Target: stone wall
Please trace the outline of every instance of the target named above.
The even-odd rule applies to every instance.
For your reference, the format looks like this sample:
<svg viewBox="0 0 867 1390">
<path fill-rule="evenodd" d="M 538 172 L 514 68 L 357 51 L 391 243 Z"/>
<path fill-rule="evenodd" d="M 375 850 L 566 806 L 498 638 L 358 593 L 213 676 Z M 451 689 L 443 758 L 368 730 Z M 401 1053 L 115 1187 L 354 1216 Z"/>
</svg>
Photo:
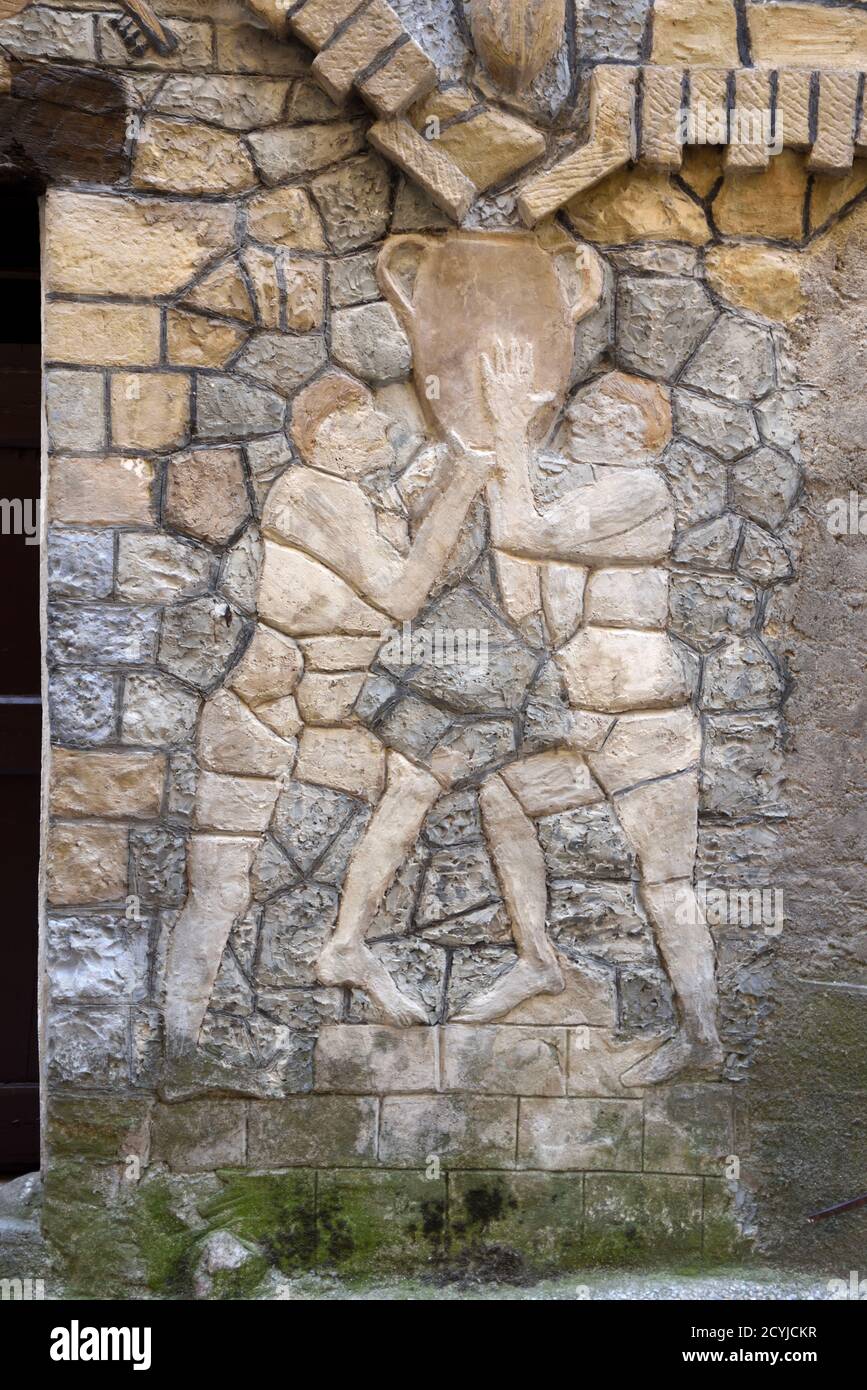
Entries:
<svg viewBox="0 0 867 1390">
<path fill-rule="evenodd" d="M 857 1215 L 804 1234 L 804 1212 L 856 1194 L 864 936 L 857 877 L 858 780 L 850 762 L 858 708 L 859 539 L 829 540 L 822 505 L 857 486 L 862 240 L 861 86 L 823 107 L 827 70 L 867 64 L 867 18 L 856 5 L 577 3 L 543 68 L 515 92 L 485 70 L 461 4 L 395 1 L 381 60 L 342 75 L 279 4 L 169 0 L 158 9 L 178 47 L 132 56 L 113 26 L 115 6 L 31 5 L 2 22 L 4 165 L 46 184 L 44 235 L 48 684 L 51 744 L 44 931 L 45 1228 L 75 1281 L 189 1294 L 205 1241 L 223 1228 L 250 1248 L 228 1292 L 249 1292 L 265 1268 L 390 1269 L 456 1263 L 523 1276 L 542 1268 L 741 1257 L 753 1249 L 829 1261 L 847 1258 Z M 418 604 L 371 597 L 371 574 L 403 566 L 422 533 L 448 442 L 424 389 L 422 350 L 379 257 L 396 234 L 422 233 L 426 255 L 447 230 L 520 233 L 553 181 L 559 189 L 532 242 L 557 264 L 564 297 L 591 286 L 552 421 L 531 458 L 532 507 L 546 517 L 606 486 L 657 495 L 669 529 L 661 548 L 570 552 L 566 562 L 497 538 L 496 493 L 469 487 L 455 542 Z M 810 136 L 747 172 L 718 144 L 648 157 L 650 73 L 688 71 L 693 94 L 720 69 L 731 105 L 744 71 L 798 71 L 822 67 Z M 703 1013 L 679 982 L 705 968 L 670 928 L 697 890 L 716 971 L 712 1048 L 662 1076 L 636 1071 Z M 366 976 L 322 964 L 365 844 L 394 859 L 363 932 Z M 485 670 L 388 656 L 382 631 L 407 619 L 433 632 L 486 632 Z M 491 1014 L 490 998 L 529 957 L 521 929 L 536 909 L 526 864 L 542 872 L 543 947 L 557 980 Z M 352 579 L 342 596 L 306 575 L 319 525 Z M 650 753 L 621 714 L 694 720 Z M 632 643 L 607 705 L 585 687 L 626 633 Z M 410 829 L 391 829 L 381 808 L 408 766 L 417 770 L 400 797 Z M 664 641 L 683 694 L 646 687 Z M 846 118 L 852 135 L 832 175 L 816 160 Z M 323 474 L 341 481 L 299 516 L 298 487 Z M 458 319 L 443 325 L 448 354 L 479 325 Z M 270 587 L 264 553 L 298 556 Z M 615 719 L 635 764 L 616 776 Z M 517 836 L 507 853 L 496 829 L 498 803 Z M 594 730 L 570 723 L 583 699 Z M 753 892 L 749 922 L 731 907 Z M 699 738 L 701 758 L 671 749 Z"/>
</svg>

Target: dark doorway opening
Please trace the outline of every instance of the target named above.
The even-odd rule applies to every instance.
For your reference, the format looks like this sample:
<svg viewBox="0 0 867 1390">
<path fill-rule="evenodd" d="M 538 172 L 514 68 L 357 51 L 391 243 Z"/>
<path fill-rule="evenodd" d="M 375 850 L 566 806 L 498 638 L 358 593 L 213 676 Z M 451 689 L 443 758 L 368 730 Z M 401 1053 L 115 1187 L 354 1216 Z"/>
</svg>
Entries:
<svg viewBox="0 0 867 1390">
<path fill-rule="evenodd" d="M 2 904 L 0 944 L 0 1173 L 23 1172 L 39 1165 L 38 1045 L 37 1040 L 38 904 L 41 738 L 41 691 L 39 595 L 40 569 L 39 522 L 41 427 L 40 230 L 38 192 L 19 186 L 0 189 L 0 282 L 4 310 L 0 327 L 0 863 Z"/>
</svg>

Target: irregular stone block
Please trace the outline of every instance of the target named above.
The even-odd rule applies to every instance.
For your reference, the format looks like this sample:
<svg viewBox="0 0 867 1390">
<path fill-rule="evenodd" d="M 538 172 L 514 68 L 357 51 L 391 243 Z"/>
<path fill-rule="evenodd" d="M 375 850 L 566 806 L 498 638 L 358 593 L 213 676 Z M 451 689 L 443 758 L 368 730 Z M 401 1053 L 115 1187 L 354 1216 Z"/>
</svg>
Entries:
<svg viewBox="0 0 867 1390">
<path fill-rule="evenodd" d="M 728 67 L 738 67 L 739 53 L 735 7 L 733 0 L 706 0 L 698 11 L 686 0 L 657 0 L 654 10 L 652 61 L 656 64 L 672 63 L 681 66 L 712 64 Z"/>
<path fill-rule="evenodd" d="M 392 1091 L 409 1092 L 432 1092 L 438 1089 L 438 1064 L 435 1031 L 431 1028 L 394 1028 L 365 1025 L 336 1024 L 324 1026 L 319 1035 L 314 1056 L 316 1090 L 384 1094 Z"/>
<path fill-rule="evenodd" d="M 48 582 L 51 597 L 103 599 L 109 597 L 113 586 L 114 548 L 114 534 L 108 531 L 69 530 L 51 526 L 48 536 Z"/>
<path fill-rule="evenodd" d="M 236 364 L 237 371 L 283 395 L 291 395 L 303 385 L 325 364 L 327 352 L 324 340 L 319 334 L 309 334 L 300 338 L 285 334 L 263 332 L 250 337 Z"/>
<path fill-rule="evenodd" d="M 673 239 L 699 246 L 711 239 L 706 214 L 687 193 L 673 182 L 669 173 L 639 166 L 634 168 L 618 169 L 595 186 L 582 191 L 565 206 L 569 221 L 579 235 L 598 243 L 621 245 L 636 242 Z M 663 271 L 663 265 L 652 267 Z"/>
<path fill-rule="evenodd" d="M 196 695 L 169 676 L 158 673 L 142 675 L 130 675 L 125 682 L 121 730 L 123 742 L 147 746 L 159 746 L 165 743 L 173 745 L 185 742 L 193 734 L 201 700 Z"/>
<path fill-rule="evenodd" d="M 709 285 L 730 303 L 771 319 L 788 322 L 798 314 L 803 306 L 803 293 L 801 287 L 801 264 L 796 253 L 768 246 L 747 243 L 739 245 L 722 245 L 709 248 L 706 257 L 706 272 Z"/>
<path fill-rule="evenodd" d="M 195 818 L 197 829 L 252 836 L 262 834 L 268 827 L 279 790 L 279 784 L 259 778 L 246 778 L 205 772 L 201 773 L 198 781 Z"/>
<path fill-rule="evenodd" d="M 188 534 L 213 544 L 224 545 L 236 532 L 251 513 L 241 453 L 236 448 L 199 449 L 173 458 L 167 467 L 164 508 L 166 523 Z"/>
<path fill-rule="evenodd" d="M 47 1069 L 50 1080 L 57 1085 L 67 1087 L 103 1088 L 110 1087 L 120 1091 L 129 1085 L 129 1008 L 112 1008 L 88 1006 L 84 1008 L 59 1007 L 51 1011 L 47 1028 Z"/>
<path fill-rule="evenodd" d="M 84 1003 L 130 1002 L 145 998 L 148 990 L 148 922 L 128 922 L 123 916 L 100 913 L 83 916 L 49 916 L 47 934 L 47 965 L 52 999 Z"/>
<path fill-rule="evenodd" d="M 104 743 L 114 737 L 116 720 L 115 709 L 116 690 L 114 676 L 107 674 L 77 669 L 70 674 L 56 673 L 50 683 L 49 694 L 50 728 L 52 738 L 65 742 L 87 745 Z"/>
<path fill-rule="evenodd" d="M 780 816 L 783 812 L 782 727 L 778 716 L 771 714 L 750 715 L 715 715 L 707 719 L 706 741 L 701 781 L 703 811 L 727 817 L 758 815 Z"/>
<path fill-rule="evenodd" d="M 514 1168 L 517 1100 L 510 1097 L 458 1096 L 397 1097 L 386 1096 L 382 1103 L 379 1151 L 379 1161 L 397 1167 L 425 1168 L 432 1157 L 437 1157 L 444 1168 L 488 1167 L 495 1168 Z"/>
<path fill-rule="evenodd" d="M 248 1128 L 248 1163 L 257 1168 L 307 1166 L 367 1166 L 375 1161 L 377 1101 L 373 1098 L 341 1096 L 311 1096 L 284 1100 L 278 1103 L 254 1102 L 250 1104 Z"/>
<path fill-rule="evenodd" d="M 713 204 L 714 221 L 723 235 L 740 236 L 760 235 L 764 237 L 799 242 L 804 238 L 804 214 L 808 175 L 802 156 L 791 149 L 785 149 L 772 159 L 767 171 L 755 179 L 733 172 L 728 174 Z"/>
<path fill-rule="evenodd" d="M 642 1136 L 642 1107 L 640 1101 L 561 1099 L 527 1099 L 522 1100 L 518 1137 L 518 1163 L 520 1167 L 548 1170 L 577 1169 L 601 1169 L 628 1170 L 641 1168 Z"/>
<path fill-rule="evenodd" d="M 657 465 L 665 478 L 673 495 L 678 527 L 690 526 L 706 518 L 718 515 L 726 507 L 728 474 L 724 465 L 696 445 L 683 440 L 675 440 Z"/>
<path fill-rule="evenodd" d="M 449 1024 L 442 1029 L 443 1089 L 480 1094 L 535 1096 L 559 1096 L 565 1094 L 566 1034 L 564 1029 L 523 1027 L 516 1025 L 485 1026 Z"/>
<path fill-rule="evenodd" d="M 715 318 L 716 310 L 705 289 L 693 279 L 639 279 L 623 278 L 618 286 L 617 309 L 619 330 L 618 357 L 627 370 L 633 369 L 655 378 L 670 378 L 676 375 L 698 345 Z"/>
<path fill-rule="evenodd" d="M 743 530 L 743 538 L 737 562 L 738 572 L 760 584 L 765 584 L 792 577 L 793 571 L 792 560 L 783 542 L 760 527 L 750 522 L 745 522 Z"/>
<path fill-rule="evenodd" d="M 332 351 L 335 360 L 353 374 L 367 381 L 380 384 L 403 379 L 409 375 L 412 363 L 411 348 L 391 306 L 383 301 L 335 311 L 332 322 Z"/>
<path fill-rule="evenodd" d="M 365 133 L 363 125 L 356 122 L 335 122 L 321 125 L 313 124 L 300 127 L 276 127 L 251 133 L 248 138 L 263 179 L 267 185 L 278 184 L 343 160 L 363 148 Z"/>
<path fill-rule="evenodd" d="M 243 634 L 244 626 L 238 614 L 225 602 L 212 598 L 191 599 L 168 610 L 164 613 L 158 660 L 163 668 L 203 691 L 216 684 L 224 674 Z"/>
<path fill-rule="evenodd" d="M 797 495 L 800 479 L 798 467 L 791 457 L 766 447 L 738 463 L 733 472 L 733 503 L 741 513 L 763 526 L 773 528 L 779 526 L 787 514 Z"/>
<path fill-rule="evenodd" d="M 391 188 L 388 167 L 377 155 L 371 154 L 344 163 L 312 180 L 310 188 L 321 213 L 331 247 L 339 254 L 381 238 L 386 234 L 390 214 Z M 379 292 L 376 287 L 368 298 L 378 296 Z"/>
<path fill-rule="evenodd" d="M 55 748 L 51 758 L 51 810 L 54 815 L 107 817 L 156 816 L 160 811 L 166 768 L 165 756 L 155 753 L 77 751 L 72 749 Z"/>
<path fill-rule="evenodd" d="M 191 122 L 151 116 L 144 123 L 131 170 L 133 186 L 157 191 L 196 195 L 231 195 L 243 192 L 255 186 L 257 179 L 250 156 L 239 138 L 234 134 Z"/>
<path fill-rule="evenodd" d="M 378 740 L 366 731 L 358 729 L 317 729 L 307 728 L 300 738 L 296 775 L 301 779 L 375 802 L 381 794 L 385 783 L 384 750 Z"/>
<path fill-rule="evenodd" d="M 323 947 L 330 936 L 337 914 L 337 895 L 332 889 L 316 884 L 291 889 L 267 904 L 264 915 L 260 954 L 256 977 L 258 984 L 271 988 L 310 986 L 317 984 L 316 963 Z"/>
<path fill-rule="evenodd" d="M 732 577 L 676 575 L 672 578 L 671 601 L 672 630 L 706 651 L 717 645 L 721 637 L 729 633 L 742 637 L 752 629 L 757 609 L 757 594 L 752 586 Z"/>
<path fill-rule="evenodd" d="M 246 1124 L 246 1103 L 230 1100 L 212 1101 L 188 1101 L 178 1105 L 157 1105 L 153 1113 L 153 1121 L 151 1157 L 154 1161 L 166 1163 L 173 1172 L 204 1172 L 243 1165 L 245 1156 Z"/>
<path fill-rule="evenodd" d="M 136 375 L 114 374 L 111 380 L 112 437 L 114 444 L 120 448 L 155 449 L 178 448 L 186 442 L 190 427 L 190 377 L 181 373 L 141 373 Z"/>
<path fill-rule="evenodd" d="M 724 314 L 714 326 L 696 353 L 683 376 L 684 384 L 728 399 L 743 401 L 763 396 L 775 383 L 773 343 L 770 332 L 751 322 Z"/>
<path fill-rule="evenodd" d="M 128 837 L 126 827 L 84 822 L 57 822 L 50 828 L 48 844 L 48 901 L 57 904 L 69 904 L 114 901 L 124 896 L 127 889 Z"/>
<path fill-rule="evenodd" d="M 222 367 L 244 342 L 246 335 L 245 330 L 239 326 L 220 323 L 202 316 L 177 310 L 169 310 L 167 317 L 167 350 L 168 360 L 172 365 L 212 367 Z"/>
<path fill-rule="evenodd" d="M 385 0 L 370 0 L 369 4 L 349 21 L 313 61 L 312 72 L 334 102 L 342 102 L 348 97 L 354 80 L 388 48 L 401 38 L 403 31 L 399 20 Z"/>
<path fill-rule="evenodd" d="M 417 904 L 415 921 L 418 926 L 428 926 L 435 922 L 485 905 L 493 899 L 499 900 L 499 887 L 487 852 L 483 845 L 467 845 L 440 850 L 432 856 Z"/>
<path fill-rule="evenodd" d="M 199 379 L 197 395 L 196 432 L 201 438 L 224 439 L 247 439 L 282 429 L 286 402 L 274 392 L 250 385 L 229 376 L 209 376 Z"/>
<path fill-rule="evenodd" d="M 309 56 L 301 46 L 290 42 L 284 37 L 279 39 L 258 25 L 234 25 L 230 26 L 218 25 L 216 30 L 217 50 L 217 66 L 220 71 L 277 75 L 302 76 L 309 71 Z"/>
<path fill-rule="evenodd" d="M 152 827 L 132 826 L 130 832 L 130 890 L 146 901 L 178 906 L 184 903 L 187 893 L 186 862 L 186 838 L 175 829 L 158 826 Z"/>
<path fill-rule="evenodd" d="M 686 390 L 676 390 L 673 398 L 676 431 L 724 460 L 736 459 L 759 443 L 758 433 L 752 413 L 745 406 L 720 404 Z"/>
<path fill-rule="evenodd" d="M 671 439 L 671 406 L 667 389 L 655 383 L 618 372 L 610 372 L 578 391 L 567 408 L 565 426 L 558 439 L 558 445 L 574 462 L 634 467 L 652 465 Z"/>
<path fill-rule="evenodd" d="M 628 845 L 608 804 L 584 806 L 566 813 L 542 817 L 536 824 L 548 871 L 554 878 L 584 877 L 628 877 L 634 866 L 634 855 Z"/>
<path fill-rule="evenodd" d="M 117 595 L 127 600 L 150 601 L 168 601 L 207 590 L 213 577 L 214 561 L 212 554 L 198 546 L 156 532 L 146 533 L 123 532 L 118 539 Z"/>
<path fill-rule="evenodd" d="M 711 710 L 759 708 L 777 704 L 782 698 L 784 691 L 783 677 L 767 651 L 755 638 L 732 638 L 716 651 L 710 654 L 705 663 L 702 686 L 702 707 Z"/>
</svg>

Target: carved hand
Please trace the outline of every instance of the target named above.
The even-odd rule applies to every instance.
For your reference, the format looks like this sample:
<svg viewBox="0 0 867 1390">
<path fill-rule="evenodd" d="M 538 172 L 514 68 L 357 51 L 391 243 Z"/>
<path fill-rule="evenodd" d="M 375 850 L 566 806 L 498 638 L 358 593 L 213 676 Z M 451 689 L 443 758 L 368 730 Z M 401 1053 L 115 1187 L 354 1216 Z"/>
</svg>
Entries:
<svg viewBox="0 0 867 1390">
<path fill-rule="evenodd" d="M 480 365 L 484 398 L 491 416 L 497 441 L 515 440 L 526 441 L 530 424 L 542 407 L 552 399 L 552 395 L 534 392 L 534 351 L 531 343 L 524 344 L 513 339 L 507 345 L 498 339 L 494 345 L 493 361 L 488 354 L 481 354 Z"/>
</svg>

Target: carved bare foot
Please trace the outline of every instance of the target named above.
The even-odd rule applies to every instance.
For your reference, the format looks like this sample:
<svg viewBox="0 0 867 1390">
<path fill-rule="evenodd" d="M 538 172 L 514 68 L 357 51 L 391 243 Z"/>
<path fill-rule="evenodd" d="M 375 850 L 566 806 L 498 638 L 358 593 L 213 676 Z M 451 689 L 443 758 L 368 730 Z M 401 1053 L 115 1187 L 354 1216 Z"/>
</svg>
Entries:
<svg viewBox="0 0 867 1390">
<path fill-rule="evenodd" d="M 409 1026 L 413 1024 L 428 1024 L 429 1019 L 421 1005 L 401 992 L 385 968 L 369 949 L 363 946 L 336 947 L 329 943 L 321 953 L 317 966 L 317 976 L 324 985 L 348 986 L 362 990 L 368 995 L 387 1022 L 396 1026 Z"/>
<path fill-rule="evenodd" d="M 460 1012 L 452 1016 L 452 1021 L 466 1023 L 484 1023 L 502 1017 L 518 1005 L 539 994 L 560 994 L 565 987 L 562 972 L 556 960 L 535 962 L 522 959 L 490 988 L 465 1005 Z"/>
<path fill-rule="evenodd" d="M 682 1030 L 650 1054 L 626 1070 L 619 1079 L 624 1086 L 642 1086 L 659 1084 L 671 1080 L 683 1072 L 707 1074 L 718 1074 L 724 1059 L 723 1049 L 718 1040 L 695 1040 Z"/>
</svg>

